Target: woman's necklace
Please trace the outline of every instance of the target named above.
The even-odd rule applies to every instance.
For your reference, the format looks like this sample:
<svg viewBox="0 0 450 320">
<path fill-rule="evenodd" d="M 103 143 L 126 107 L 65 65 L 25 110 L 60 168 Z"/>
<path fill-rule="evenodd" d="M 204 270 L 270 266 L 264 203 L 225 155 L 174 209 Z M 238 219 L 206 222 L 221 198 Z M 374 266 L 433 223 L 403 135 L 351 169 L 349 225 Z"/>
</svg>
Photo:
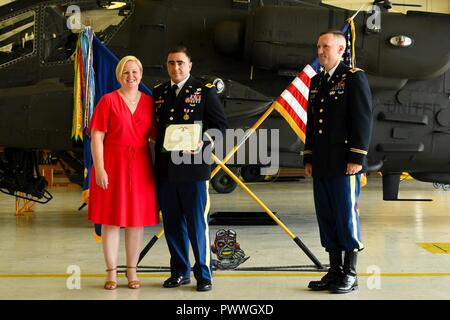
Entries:
<svg viewBox="0 0 450 320">
<path fill-rule="evenodd" d="M 125 98 L 126 102 L 127 102 L 133 106 L 137 104 L 139 99 L 139 91 L 133 100 L 128 97 L 122 92 L 121 91 L 121 95 Z"/>
</svg>

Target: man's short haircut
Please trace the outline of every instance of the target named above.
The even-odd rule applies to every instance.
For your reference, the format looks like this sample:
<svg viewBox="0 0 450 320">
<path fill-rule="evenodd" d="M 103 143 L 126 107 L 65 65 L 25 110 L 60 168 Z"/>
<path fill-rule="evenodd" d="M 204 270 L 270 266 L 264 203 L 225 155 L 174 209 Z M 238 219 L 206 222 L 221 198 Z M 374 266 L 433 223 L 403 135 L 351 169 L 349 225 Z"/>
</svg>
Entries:
<svg viewBox="0 0 450 320">
<path fill-rule="evenodd" d="M 346 48 L 347 44 L 347 40 L 345 35 L 342 31 L 333 29 L 331 29 L 320 33 L 319 37 L 320 37 L 327 34 L 332 34 L 338 45 L 342 44 L 344 46 L 344 50 Z"/>
<path fill-rule="evenodd" d="M 321 33 L 320 33 L 319 37 L 326 34 L 332 34 L 336 37 L 343 37 L 344 39 L 346 38 L 344 33 L 342 31 L 334 29 L 330 29 L 330 30 L 325 31 Z"/>
<path fill-rule="evenodd" d="M 183 45 L 177 45 L 175 46 L 170 48 L 167 54 L 168 55 L 174 53 L 180 53 L 180 52 L 185 54 L 189 59 L 189 60 L 193 60 L 191 59 L 191 55 L 187 47 Z"/>
<path fill-rule="evenodd" d="M 120 84 L 120 79 L 122 75 L 124 67 L 127 62 L 132 61 L 136 63 L 140 70 L 142 75 L 143 75 L 143 69 L 142 64 L 139 59 L 134 56 L 128 55 L 130 56 L 126 56 L 121 59 L 118 64 L 115 71 L 117 80 Z"/>
</svg>

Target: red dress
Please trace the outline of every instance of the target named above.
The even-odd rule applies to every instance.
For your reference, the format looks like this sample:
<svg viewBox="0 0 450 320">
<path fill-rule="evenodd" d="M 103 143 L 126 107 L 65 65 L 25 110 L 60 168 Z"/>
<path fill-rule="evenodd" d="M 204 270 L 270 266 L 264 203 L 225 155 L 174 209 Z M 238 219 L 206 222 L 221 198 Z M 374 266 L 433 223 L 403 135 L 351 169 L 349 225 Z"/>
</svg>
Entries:
<svg viewBox="0 0 450 320">
<path fill-rule="evenodd" d="M 104 143 L 104 167 L 108 177 L 108 187 L 105 191 L 95 183 L 95 169 L 93 165 L 90 180 L 90 196 L 88 210 L 88 219 L 97 224 L 101 224 L 125 227 L 138 227 L 159 224 L 159 219 L 152 160 L 148 141 L 150 136 L 155 141 L 156 133 L 156 123 L 154 115 L 154 107 L 152 98 L 143 92 L 133 115 L 127 105 L 118 92 L 114 91 L 102 97 L 95 108 L 91 121 L 90 128 L 100 131 L 105 132 Z"/>
</svg>

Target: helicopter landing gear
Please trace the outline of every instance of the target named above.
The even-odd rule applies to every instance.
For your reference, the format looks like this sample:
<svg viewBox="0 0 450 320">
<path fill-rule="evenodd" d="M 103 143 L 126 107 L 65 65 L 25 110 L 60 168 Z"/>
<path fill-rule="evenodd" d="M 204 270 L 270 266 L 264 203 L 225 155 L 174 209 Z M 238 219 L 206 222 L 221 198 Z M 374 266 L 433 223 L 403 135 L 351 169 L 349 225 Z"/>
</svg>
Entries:
<svg viewBox="0 0 450 320">
<path fill-rule="evenodd" d="M 243 166 L 241 169 L 241 175 L 245 182 L 260 182 L 264 181 L 265 177 L 264 175 L 261 175 L 261 166 L 255 165 L 246 165 L 248 166 Z"/>
<path fill-rule="evenodd" d="M 227 174 L 222 170 L 220 170 L 211 180 L 211 184 L 215 191 L 219 193 L 230 193 L 234 191 L 237 186 L 237 183 Z M 239 167 L 234 167 L 236 168 L 230 168 L 230 169 L 235 175 L 239 176 Z"/>
</svg>

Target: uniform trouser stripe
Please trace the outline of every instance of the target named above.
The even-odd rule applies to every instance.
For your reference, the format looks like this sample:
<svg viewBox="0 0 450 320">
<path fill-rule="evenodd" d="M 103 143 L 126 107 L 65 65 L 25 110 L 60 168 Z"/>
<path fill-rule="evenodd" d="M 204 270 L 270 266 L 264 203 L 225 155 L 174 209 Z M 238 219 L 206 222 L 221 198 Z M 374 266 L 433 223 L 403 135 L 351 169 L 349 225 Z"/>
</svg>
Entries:
<svg viewBox="0 0 450 320">
<path fill-rule="evenodd" d="M 354 176 L 322 177 L 314 177 L 313 183 L 314 189 L 314 198 L 320 233 L 321 243 L 327 250 L 343 250 L 347 251 L 362 250 L 364 247 L 360 240 L 360 226 L 358 212 L 358 202 L 360 183 L 360 175 Z"/>
<path fill-rule="evenodd" d="M 194 274 L 197 280 L 202 279 L 211 279 L 211 252 L 208 221 L 210 203 L 208 189 L 209 183 L 204 181 L 193 181 L 195 182 L 178 183 L 158 182 L 158 191 L 160 206 L 163 213 L 164 230 L 166 234 L 166 238 L 171 256 L 171 272 L 173 276 L 181 275 L 189 278 L 190 271 L 189 252 L 189 242 L 191 243 L 196 261 L 194 268 Z"/>
<path fill-rule="evenodd" d="M 210 207 L 209 185 L 209 181 L 205 181 L 205 185 L 206 201 L 204 213 L 205 226 L 205 254 L 206 252 L 205 259 L 205 263 L 209 270 L 210 275 L 210 279 L 212 277 L 211 270 L 211 250 L 210 243 L 209 226 L 208 219 Z"/>
<path fill-rule="evenodd" d="M 192 196 L 196 197 L 195 203 L 196 203 L 191 213 L 192 223 L 188 223 L 189 235 L 196 260 L 194 267 L 194 275 L 197 280 L 204 279 L 210 280 L 212 275 L 211 268 L 211 251 L 208 220 L 210 204 L 208 188 L 209 184 L 208 181 L 196 181 L 192 183 L 195 187 L 196 191 Z"/>
<path fill-rule="evenodd" d="M 360 184 L 361 178 L 360 180 L 361 175 L 359 174 L 357 175 L 353 175 L 349 177 L 350 181 L 351 208 L 352 218 L 353 237 L 359 245 L 359 249 L 363 249 L 364 245 L 359 241 L 360 236 L 359 233 L 359 212 L 358 208 L 357 199 L 359 198 Z"/>
</svg>

